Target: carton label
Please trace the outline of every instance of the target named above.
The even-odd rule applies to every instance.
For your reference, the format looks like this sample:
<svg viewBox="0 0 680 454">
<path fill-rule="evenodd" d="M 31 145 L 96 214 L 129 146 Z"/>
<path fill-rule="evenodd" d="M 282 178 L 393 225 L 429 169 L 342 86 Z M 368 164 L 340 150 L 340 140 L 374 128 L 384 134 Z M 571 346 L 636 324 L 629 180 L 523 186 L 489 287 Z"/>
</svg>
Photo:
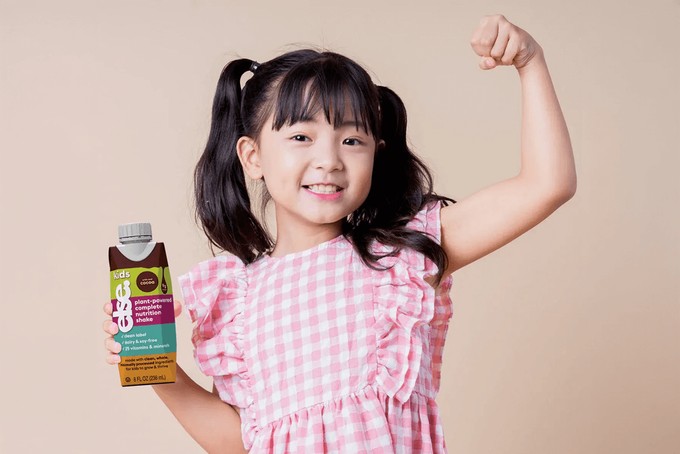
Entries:
<svg viewBox="0 0 680 454">
<path fill-rule="evenodd" d="M 122 386 L 147 384 L 170 383 L 175 382 L 176 358 L 176 333 L 171 280 L 164 248 L 162 243 L 158 243 L 148 258 L 140 262 L 133 262 L 128 259 L 115 247 L 110 248 L 109 257 L 112 269 L 110 273 L 111 285 L 111 300 L 113 308 L 113 322 L 118 325 L 119 331 L 114 337 L 115 341 L 121 344 L 119 371 Z"/>
</svg>

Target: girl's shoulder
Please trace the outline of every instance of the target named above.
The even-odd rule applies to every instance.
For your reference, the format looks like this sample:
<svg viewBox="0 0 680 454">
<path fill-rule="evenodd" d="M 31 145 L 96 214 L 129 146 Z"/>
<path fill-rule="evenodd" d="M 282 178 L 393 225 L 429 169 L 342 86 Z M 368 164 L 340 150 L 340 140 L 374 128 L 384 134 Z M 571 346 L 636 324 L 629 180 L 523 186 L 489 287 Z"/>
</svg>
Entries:
<svg viewBox="0 0 680 454">
<path fill-rule="evenodd" d="M 246 266 L 240 258 L 234 255 L 219 255 L 201 262 L 192 267 L 188 272 L 178 277 L 178 279 L 182 288 L 189 287 L 196 289 L 202 287 L 209 287 L 219 283 L 223 284 L 227 281 L 237 282 L 246 278 Z"/>
<path fill-rule="evenodd" d="M 209 311 L 215 309 L 217 305 L 223 306 L 225 302 L 230 302 L 229 306 L 238 310 L 244 301 L 248 282 L 245 263 L 236 255 L 220 255 L 210 259 L 200 262 L 178 278 L 184 301 L 186 311 L 192 321 L 204 319 Z"/>
<path fill-rule="evenodd" d="M 439 244 L 441 244 L 441 225 L 440 214 L 442 202 L 438 200 L 427 204 L 408 222 L 407 227 L 426 234 L 429 236 Z"/>
<path fill-rule="evenodd" d="M 437 243 L 441 245 L 441 225 L 440 214 L 442 202 L 438 200 L 429 203 L 423 206 L 406 225 L 410 229 L 425 234 Z M 388 252 L 394 249 L 392 246 L 388 246 L 376 241 L 373 244 L 373 252 L 383 253 Z M 410 251 L 416 252 L 410 249 L 404 248 Z"/>
<path fill-rule="evenodd" d="M 412 274 L 417 275 L 429 283 L 438 271 L 437 265 L 426 255 L 409 247 L 402 247 L 397 255 L 393 255 L 394 247 L 375 242 L 372 247 L 372 253 L 381 255 L 388 254 L 378 261 L 383 266 L 396 266 L 395 272 L 401 268 L 405 270 L 411 270 Z M 442 202 L 438 200 L 429 203 L 422 207 L 411 220 L 407 223 L 407 227 L 426 235 L 441 246 L 441 232 L 440 213 Z M 381 279 L 385 277 L 381 275 Z"/>
</svg>

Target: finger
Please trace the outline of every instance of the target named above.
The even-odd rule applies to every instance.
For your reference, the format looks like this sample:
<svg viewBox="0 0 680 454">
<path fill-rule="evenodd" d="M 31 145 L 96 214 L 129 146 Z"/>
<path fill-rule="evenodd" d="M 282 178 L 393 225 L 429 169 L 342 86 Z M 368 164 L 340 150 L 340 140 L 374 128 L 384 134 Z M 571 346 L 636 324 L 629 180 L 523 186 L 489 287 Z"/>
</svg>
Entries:
<svg viewBox="0 0 680 454">
<path fill-rule="evenodd" d="M 471 39 L 471 44 L 474 51 L 481 56 L 489 56 L 492 48 L 498 35 L 498 19 L 491 16 L 485 16 L 480 22 L 480 24 Z"/>
<path fill-rule="evenodd" d="M 516 56 L 520 50 L 521 42 L 520 38 L 518 34 L 511 36 L 509 43 L 506 47 L 505 52 L 501 58 L 502 63 L 505 65 L 512 65 Z"/>
<path fill-rule="evenodd" d="M 121 359 L 119 355 L 113 353 L 109 353 L 106 358 L 106 361 L 107 363 L 112 365 L 117 364 L 121 362 Z"/>
<path fill-rule="evenodd" d="M 489 54 L 496 62 L 500 62 L 502 58 L 506 52 L 506 48 L 510 39 L 510 31 L 509 27 L 503 24 L 499 24 L 497 37 L 493 46 L 489 53 Z"/>
<path fill-rule="evenodd" d="M 176 300 L 174 300 L 174 314 L 176 319 L 182 312 L 182 304 L 180 301 Z"/>
<path fill-rule="evenodd" d="M 479 60 L 478 64 L 482 70 L 488 70 L 493 68 L 497 66 L 497 62 L 491 57 L 484 56 Z"/>
<path fill-rule="evenodd" d="M 112 304 L 111 302 L 107 302 L 103 307 L 104 312 L 108 315 L 112 315 Z"/>
<path fill-rule="evenodd" d="M 112 337 L 107 337 L 104 342 L 106 350 L 107 350 L 112 353 L 116 353 L 116 354 L 120 352 L 122 348 L 120 344 L 113 339 Z"/>
<path fill-rule="evenodd" d="M 114 335 L 118 333 L 118 325 L 110 320 L 105 320 L 103 323 L 103 330 L 107 333 L 113 335 Z"/>
</svg>

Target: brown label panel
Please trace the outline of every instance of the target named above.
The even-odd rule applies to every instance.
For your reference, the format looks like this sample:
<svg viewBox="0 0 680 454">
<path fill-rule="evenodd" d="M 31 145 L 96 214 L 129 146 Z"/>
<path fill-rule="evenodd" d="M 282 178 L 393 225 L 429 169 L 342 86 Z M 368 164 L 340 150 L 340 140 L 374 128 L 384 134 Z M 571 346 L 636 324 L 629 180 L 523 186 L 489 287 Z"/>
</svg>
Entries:
<svg viewBox="0 0 680 454">
<path fill-rule="evenodd" d="M 169 383 L 174 383 L 176 379 L 176 352 L 162 354 L 121 357 L 121 363 L 119 363 L 120 378 L 122 386 L 130 386 Z"/>
<path fill-rule="evenodd" d="M 139 262 L 133 261 L 124 256 L 116 246 L 109 248 L 109 261 L 111 271 L 120 269 L 140 267 L 146 268 L 163 267 L 168 267 L 168 263 L 164 245 L 162 242 L 157 242 L 156 245 L 148 257 Z"/>
</svg>

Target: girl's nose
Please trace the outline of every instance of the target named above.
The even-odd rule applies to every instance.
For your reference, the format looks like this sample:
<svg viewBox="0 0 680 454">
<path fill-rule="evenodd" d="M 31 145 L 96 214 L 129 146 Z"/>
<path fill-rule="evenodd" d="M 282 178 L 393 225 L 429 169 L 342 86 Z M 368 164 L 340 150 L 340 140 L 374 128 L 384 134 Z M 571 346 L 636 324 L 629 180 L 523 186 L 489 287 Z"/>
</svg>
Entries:
<svg viewBox="0 0 680 454">
<path fill-rule="evenodd" d="M 341 145 L 323 141 L 325 142 L 319 142 L 317 148 L 313 153 L 312 163 L 315 168 L 323 169 L 328 172 L 335 170 L 342 170 L 343 166 L 340 154 L 340 146 Z"/>
</svg>

